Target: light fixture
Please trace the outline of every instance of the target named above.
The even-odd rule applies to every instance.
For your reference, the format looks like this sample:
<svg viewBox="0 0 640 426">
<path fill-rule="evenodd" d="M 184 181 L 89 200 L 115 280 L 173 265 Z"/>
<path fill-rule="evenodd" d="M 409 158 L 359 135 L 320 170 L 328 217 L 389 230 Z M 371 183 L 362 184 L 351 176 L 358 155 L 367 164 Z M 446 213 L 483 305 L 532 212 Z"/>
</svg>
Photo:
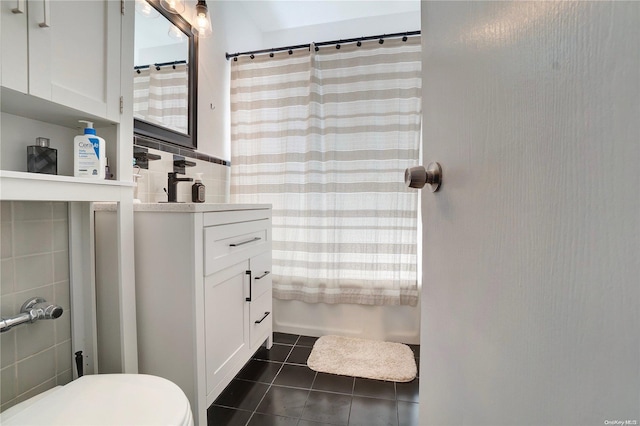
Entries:
<svg viewBox="0 0 640 426">
<path fill-rule="evenodd" d="M 161 0 L 160 5 L 167 11 L 173 14 L 180 14 L 184 12 L 185 11 L 185 7 L 184 0 Z"/>
<path fill-rule="evenodd" d="M 209 37 L 212 33 L 212 25 L 207 6 L 206 1 L 202 0 L 198 0 L 195 8 L 196 12 L 195 19 L 195 28 L 198 32 L 198 38 L 204 38 Z"/>
<path fill-rule="evenodd" d="M 159 16 L 159 12 L 145 0 L 135 0 L 135 10 L 140 14 L 148 18 L 156 18 Z"/>
<path fill-rule="evenodd" d="M 172 38 L 178 40 L 182 40 L 186 38 L 186 35 L 175 25 L 171 24 L 169 28 L 168 35 Z"/>
</svg>

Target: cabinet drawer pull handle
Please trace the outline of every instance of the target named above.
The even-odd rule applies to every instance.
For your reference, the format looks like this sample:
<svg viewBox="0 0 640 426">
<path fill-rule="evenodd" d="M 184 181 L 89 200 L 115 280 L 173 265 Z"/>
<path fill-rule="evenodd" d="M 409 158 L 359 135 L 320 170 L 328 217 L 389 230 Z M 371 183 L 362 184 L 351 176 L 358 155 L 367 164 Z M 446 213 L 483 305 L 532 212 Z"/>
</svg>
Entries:
<svg viewBox="0 0 640 426">
<path fill-rule="evenodd" d="M 250 302 L 252 301 L 252 287 L 251 270 L 247 270 L 246 269 L 245 274 L 249 276 L 249 297 L 247 297 L 246 296 L 245 301 Z"/>
<path fill-rule="evenodd" d="M 254 237 L 254 238 L 249 240 L 238 243 L 232 243 L 228 245 L 231 247 L 235 247 L 257 241 L 262 239 L 259 237 Z"/>
<path fill-rule="evenodd" d="M 263 278 L 269 274 L 271 272 L 269 271 L 265 271 L 261 276 L 253 278 L 256 280 L 262 279 Z"/>
<path fill-rule="evenodd" d="M 11 9 L 11 12 L 14 14 L 20 14 L 24 13 L 24 6 L 25 0 L 17 0 L 17 5 L 16 7 Z"/>
<path fill-rule="evenodd" d="M 50 5 L 49 0 L 43 0 L 44 20 L 45 21 L 38 23 L 39 27 L 44 28 L 48 28 L 50 25 Z"/>
<path fill-rule="evenodd" d="M 255 324 L 259 324 L 265 320 L 270 313 L 271 312 L 265 312 L 263 316 L 260 320 L 256 320 L 255 323 Z"/>
</svg>

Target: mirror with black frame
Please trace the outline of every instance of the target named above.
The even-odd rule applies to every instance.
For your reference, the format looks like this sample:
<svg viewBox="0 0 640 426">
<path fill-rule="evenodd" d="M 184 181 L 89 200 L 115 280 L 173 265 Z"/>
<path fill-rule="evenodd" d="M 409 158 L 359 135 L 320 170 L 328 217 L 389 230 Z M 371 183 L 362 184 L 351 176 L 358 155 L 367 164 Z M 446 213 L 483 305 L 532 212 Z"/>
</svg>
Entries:
<svg viewBox="0 0 640 426">
<path fill-rule="evenodd" d="M 134 133 L 193 149 L 197 147 L 196 131 L 197 81 L 197 60 L 198 38 L 191 26 L 182 16 L 169 13 L 161 7 L 159 0 L 136 0 L 135 26 L 134 83 Z"/>
</svg>

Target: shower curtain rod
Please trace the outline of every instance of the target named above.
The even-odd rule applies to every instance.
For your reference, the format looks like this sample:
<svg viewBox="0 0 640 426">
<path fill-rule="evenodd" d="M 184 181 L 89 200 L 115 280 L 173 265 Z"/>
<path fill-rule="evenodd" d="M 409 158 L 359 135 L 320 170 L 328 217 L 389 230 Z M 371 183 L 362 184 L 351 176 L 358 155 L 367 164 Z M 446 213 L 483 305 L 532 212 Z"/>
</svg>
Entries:
<svg viewBox="0 0 640 426">
<path fill-rule="evenodd" d="M 151 64 L 147 65 L 134 66 L 134 70 L 137 70 L 149 68 L 149 67 L 154 66 L 155 66 L 157 70 L 158 68 L 164 66 L 173 65 L 186 64 L 187 62 L 186 60 L 183 60 L 179 61 L 172 61 L 168 62 Z"/>
<path fill-rule="evenodd" d="M 226 53 L 225 54 L 226 59 L 235 58 L 242 55 L 252 55 L 264 53 L 273 53 L 279 51 L 289 50 L 291 55 L 292 50 L 305 48 L 310 49 L 313 44 L 317 52 L 319 46 L 332 45 L 339 45 L 343 43 L 360 42 L 362 41 L 379 39 L 382 43 L 383 38 L 402 37 L 405 42 L 407 37 L 421 34 L 421 31 L 411 31 L 407 32 L 387 34 L 354 38 L 328 41 L 291 46 L 282 47 L 252 51 L 242 52 L 232 54 Z"/>
</svg>

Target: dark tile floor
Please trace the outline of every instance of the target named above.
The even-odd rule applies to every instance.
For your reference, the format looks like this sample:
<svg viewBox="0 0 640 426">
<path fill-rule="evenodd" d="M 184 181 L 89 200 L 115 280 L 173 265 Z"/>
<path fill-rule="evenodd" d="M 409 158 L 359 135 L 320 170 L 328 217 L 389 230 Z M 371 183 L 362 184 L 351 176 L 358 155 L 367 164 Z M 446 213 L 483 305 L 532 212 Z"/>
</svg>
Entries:
<svg viewBox="0 0 640 426">
<path fill-rule="evenodd" d="M 316 338 L 275 332 L 272 350 L 259 349 L 250 360 L 208 409 L 208 426 L 281 426 L 360 425 L 365 426 L 386 425 L 409 426 L 418 424 L 418 397 L 419 377 L 408 383 L 398 383 L 341 376 L 315 372 L 305 365 Z M 409 345 L 414 352 L 419 366 L 419 345 Z"/>
</svg>

